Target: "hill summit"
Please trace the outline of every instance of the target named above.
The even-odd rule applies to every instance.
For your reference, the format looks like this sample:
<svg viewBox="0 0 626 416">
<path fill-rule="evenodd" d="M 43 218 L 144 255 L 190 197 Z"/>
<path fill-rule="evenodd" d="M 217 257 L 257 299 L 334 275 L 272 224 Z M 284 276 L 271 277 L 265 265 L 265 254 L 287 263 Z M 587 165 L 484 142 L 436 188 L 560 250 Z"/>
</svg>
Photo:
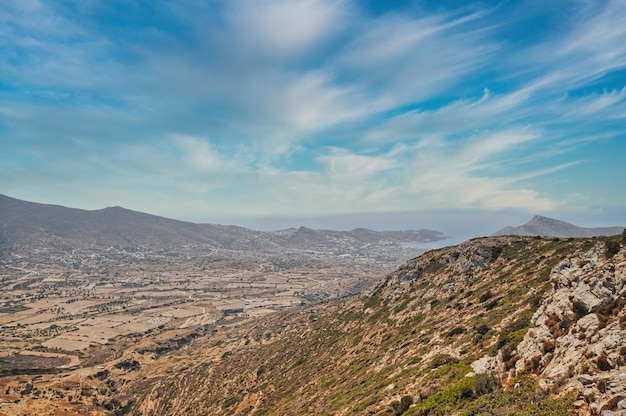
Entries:
<svg viewBox="0 0 626 416">
<path fill-rule="evenodd" d="M 623 231 L 624 227 L 611 227 L 587 228 L 578 226 L 562 221 L 538 215 L 535 215 L 529 222 L 523 225 L 515 227 L 511 226 L 506 227 L 492 234 L 493 236 L 506 235 L 531 236 L 553 237 L 566 238 L 584 237 L 605 236 L 617 235 Z"/>
</svg>

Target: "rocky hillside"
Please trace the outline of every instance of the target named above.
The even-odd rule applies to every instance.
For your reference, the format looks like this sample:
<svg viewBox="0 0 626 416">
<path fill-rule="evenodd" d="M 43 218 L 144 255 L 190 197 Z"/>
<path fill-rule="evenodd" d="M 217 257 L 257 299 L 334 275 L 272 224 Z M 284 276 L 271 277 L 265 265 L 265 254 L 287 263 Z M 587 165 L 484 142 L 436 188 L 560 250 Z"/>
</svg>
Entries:
<svg viewBox="0 0 626 416">
<path fill-rule="evenodd" d="M 291 311 L 267 317 L 251 325 L 221 330 L 207 338 L 198 338 L 177 355 L 167 358 L 171 365 L 165 373 L 146 375 L 136 382 L 125 383 L 116 399 L 121 408 L 143 415 L 507 415 L 621 415 L 626 413 L 626 310 L 626 252 L 624 238 L 552 239 L 506 236 L 471 240 L 458 246 L 427 252 L 387 276 L 370 295 L 304 310 Z"/>
</svg>

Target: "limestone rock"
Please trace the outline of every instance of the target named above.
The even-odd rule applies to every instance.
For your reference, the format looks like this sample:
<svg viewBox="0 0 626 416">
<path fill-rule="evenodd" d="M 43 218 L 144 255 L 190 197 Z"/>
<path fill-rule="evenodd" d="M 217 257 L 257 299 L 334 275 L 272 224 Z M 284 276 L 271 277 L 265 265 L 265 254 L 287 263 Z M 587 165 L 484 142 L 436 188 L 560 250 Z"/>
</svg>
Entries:
<svg viewBox="0 0 626 416">
<path fill-rule="evenodd" d="M 554 291 L 543 303 L 532 318 L 533 328 L 529 330 L 516 349 L 520 358 L 516 364 L 516 372 L 531 370 L 540 374 L 540 384 L 545 386 L 564 385 L 564 391 L 575 391 L 578 395 L 577 402 L 586 401 L 588 413 L 579 408 L 580 414 L 605 415 L 626 415 L 626 261 L 626 250 L 622 249 L 614 258 L 607 260 L 604 255 L 604 243 L 599 243 L 587 253 L 563 261 L 553 268 L 551 279 L 554 285 Z"/>
<path fill-rule="evenodd" d="M 497 358 L 493 357 L 485 356 L 471 363 L 470 365 L 473 370 L 474 374 L 482 374 L 494 371 L 499 369 L 500 364 Z"/>
</svg>

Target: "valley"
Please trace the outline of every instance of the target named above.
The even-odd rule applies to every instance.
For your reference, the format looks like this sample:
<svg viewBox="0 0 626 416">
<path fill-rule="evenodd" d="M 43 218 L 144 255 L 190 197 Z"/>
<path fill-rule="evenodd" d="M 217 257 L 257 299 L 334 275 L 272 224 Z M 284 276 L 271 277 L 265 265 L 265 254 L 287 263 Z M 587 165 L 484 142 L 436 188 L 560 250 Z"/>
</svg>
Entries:
<svg viewBox="0 0 626 416">
<path fill-rule="evenodd" d="M 211 324 L 233 322 L 256 317 L 289 307 L 341 297 L 369 289 L 380 277 L 381 271 L 374 268 L 310 259 L 293 266 L 278 267 L 269 263 L 258 264 L 232 260 L 204 261 L 137 262 L 128 264 L 116 264 L 106 270 L 86 272 L 54 265 L 29 265 L 30 269 L 5 265 L 0 268 L 0 339 L 1 345 L 0 354 L 5 356 L 25 351 L 54 352 L 70 352 L 83 351 L 91 347 L 105 345 L 117 336 L 131 336 L 142 337 L 147 333 L 169 329 L 182 329 Z M 14 370 L 5 367 L 0 369 L 5 374 Z"/>
<path fill-rule="evenodd" d="M 168 357 L 197 337 L 210 335 L 211 340 L 219 328 L 229 328 L 287 308 L 296 309 L 371 289 L 384 272 L 381 267 L 356 264 L 343 258 L 292 256 L 288 258 L 266 258 L 263 263 L 240 259 L 191 259 L 177 258 L 162 260 L 139 258 L 129 262 L 100 261 L 85 268 L 73 268 L 57 263 L 45 264 L 39 256 L 34 263 L 22 257 L 12 265 L 5 263 L 0 266 L 0 394 L 0 414 L 27 414 L 18 409 L 32 408 L 31 395 L 21 394 L 28 385 L 44 386 L 62 379 L 82 379 L 112 368 L 119 363 L 121 357 L 140 355 L 139 362 L 162 356 Z M 62 397 L 51 401 L 32 395 L 33 400 L 50 403 L 73 414 L 83 414 L 77 405 L 83 386 L 78 389 L 70 383 Z M 54 414 L 52 408 L 44 406 L 41 414 Z M 97 415 L 106 409 L 93 405 Z M 111 390 L 102 395 L 110 399 Z"/>
</svg>

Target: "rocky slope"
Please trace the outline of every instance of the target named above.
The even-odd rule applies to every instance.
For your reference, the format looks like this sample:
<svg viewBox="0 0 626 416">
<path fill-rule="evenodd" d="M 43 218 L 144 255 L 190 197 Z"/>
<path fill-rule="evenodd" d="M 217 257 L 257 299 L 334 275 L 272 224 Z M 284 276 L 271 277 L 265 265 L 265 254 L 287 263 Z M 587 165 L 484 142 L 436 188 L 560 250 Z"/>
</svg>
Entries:
<svg viewBox="0 0 626 416">
<path fill-rule="evenodd" d="M 181 365 L 134 385 L 130 382 L 118 397 L 120 404 L 131 403 L 137 415 L 425 415 L 430 414 L 489 415 L 598 415 L 626 414 L 626 381 L 624 375 L 626 250 L 618 237 L 561 240 L 506 236 L 472 240 L 455 247 L 432 251 L 410 261 L 384 279 L 370 295 L 313 308 L 274 315 L 253 324 L 221 333 L 222 340 L 196 339 L 182 355 L 171 359 Z M 143 395 L 134 403 L 135 392 L 142 391 Z"/>
</svg>

